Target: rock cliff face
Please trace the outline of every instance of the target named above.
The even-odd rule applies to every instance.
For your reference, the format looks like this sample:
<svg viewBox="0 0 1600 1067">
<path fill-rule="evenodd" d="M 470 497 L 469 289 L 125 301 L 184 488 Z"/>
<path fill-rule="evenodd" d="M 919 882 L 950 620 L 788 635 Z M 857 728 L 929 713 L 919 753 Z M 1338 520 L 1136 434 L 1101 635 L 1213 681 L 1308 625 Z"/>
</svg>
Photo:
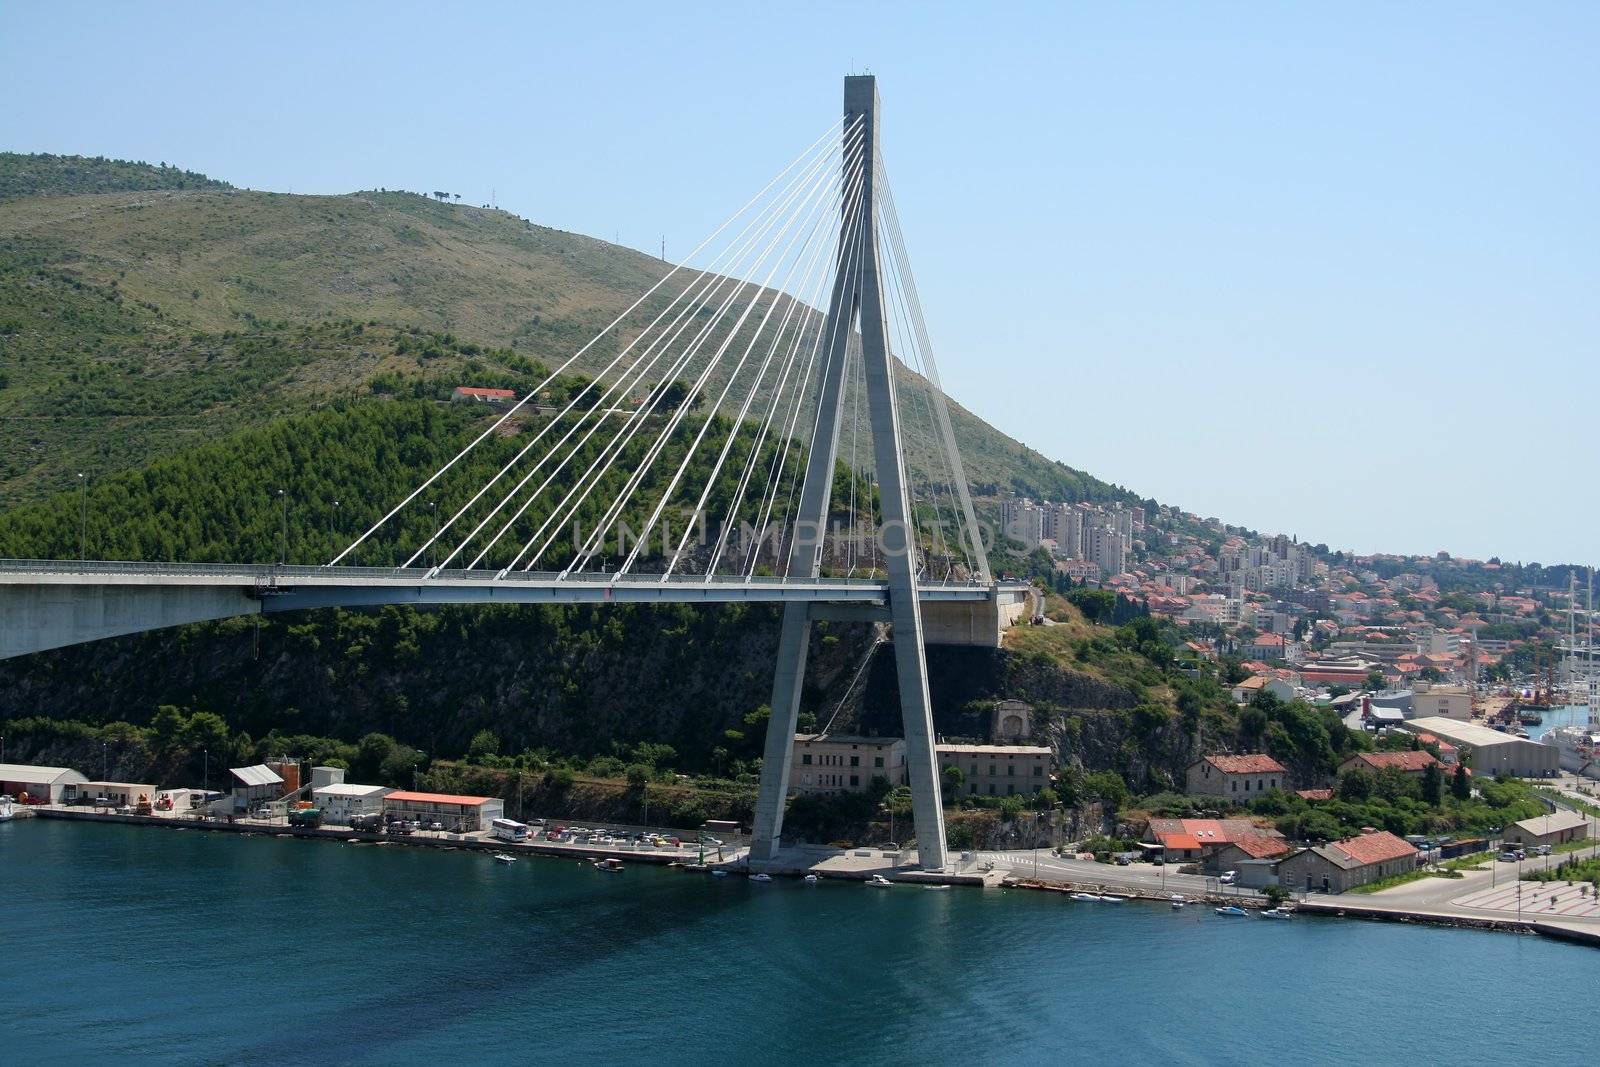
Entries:
<svg viewBox="0 0 1600 1067">
<path fill-rule="evenodd" d="M 1186 733 L 1176 718 L 1153 726 L 1126 710 L 1090 710 L 1053 717 L 1045 727 L 1046 742 L 1054 748 L 1060 768 L 1081 771 L 1116 770 L 1143 792 L 1159 792 L 1171 789 L 1182 790 L 1186 768 L 1199 755 L 1194 738 Z"/>
<path fill-rule="evenodd" d="M 700 767 L 747 714 L 770 699 L 778 614 L 771 608 L 518 608 L 315 612 L 262 623 L 241 619 L 110 640 L 0 663 L 0 719 L 34 714 L 99 724 L 122 720 L 145 725 L 160 704 L 217 712 L 236 730 L 260 736 L 272 729 L 353 740 L 370 731 L 382 731 L 435 755 L 459 753 L 478 729 L 493 729 L 509 752 L 538 747 L 591 756 L 645 741 L 671 743 L 688 767 Z M 826 692 L 864 641 L 864 630 L 838 627 L 818 636 L 809 662 L 808 693 Z M 747 739 L 752 754 L 759 753 L 760 736 Z"/>
<path fill-rule="evenodd" d="M 1136 699 L 1130 691 L 1032 657 L 1019 656 L 1002 649 L 953 646 L 930 646 L 926 652 L 935 731 L 947 736 L 986 737 L 989 729 L 986 709 L 972 706 L 1007 697 L 1023 700 L 1044 711 L 1055 710 L 1132 708 Z M 850 711 L 861 728 L 875 734 L 898 735 L 901 729 L 892 642 L 879 647 L 861 685 L 861 692 Z"/>
</svg>

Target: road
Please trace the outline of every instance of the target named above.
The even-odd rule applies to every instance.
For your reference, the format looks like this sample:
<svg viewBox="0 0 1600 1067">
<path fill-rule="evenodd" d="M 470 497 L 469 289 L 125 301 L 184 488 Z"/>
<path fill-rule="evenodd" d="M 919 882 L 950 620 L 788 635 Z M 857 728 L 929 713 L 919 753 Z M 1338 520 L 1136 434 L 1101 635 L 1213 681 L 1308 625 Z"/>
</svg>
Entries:
<svg viewBox="0 0 1600 1067">
<path fill-rule="evenodd" d="M 1177 873 L 1176 869 L 1145 863 L 1136 863 L 1125 866 L 1059 857 L 1047 850 L 985 851 L 978 854 L 980 860 L 994 863 L 997 868 L 1009 868 L 1017 878 L 1037 878 L 1042 881 L 1121 887 L 1159 894 L 1179 893 L 1191 896 L 1230 894 L 1253 897 L 1255 892 L 1220 885 L 1215 877 Z"/>
</svg>

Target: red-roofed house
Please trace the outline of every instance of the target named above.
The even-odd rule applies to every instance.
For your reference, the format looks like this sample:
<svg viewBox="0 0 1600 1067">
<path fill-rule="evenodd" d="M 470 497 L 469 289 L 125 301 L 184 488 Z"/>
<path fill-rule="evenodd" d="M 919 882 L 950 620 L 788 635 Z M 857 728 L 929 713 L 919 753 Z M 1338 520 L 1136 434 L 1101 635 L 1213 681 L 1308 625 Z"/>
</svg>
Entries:
<svg viewBox="0 0 1600 1067">
<path fill-rule="evenodd" d="M 1304 850 L 1277 863 L 1278 883 L 1286 889 L 1340 893 L 1367 883 L 1411 871 L 1416 867 L 1417 848 L 1387 831 L 1374 831 L 1351 838 Z"/>
<path fill-rule="evenodd" d="M 1164 858 L 1169 862 L 1189 862 L 1206 859 L 1231 844 L 1249 838 L 1282 839 L 1275 830 L 1260 828 L 1248 819 L 1188 819 L 1154 818 L 1149 821 L 1145 841 L 1162 845 Z"/>
<path fill-rule="evenodd" d="M 1256 886 L 1270 880 L 1262 862 L 1274 860 L 1287 855 L 1291 852 L 1291 847 L 1281 837 L 1265 833 L 1242 834 L 1229 843 L 1213 851 L 1207 859 L 1206 868 L 1207 872 L 1229 870 L 1240 871 L 1247 866 L 1259 869 L 1262 877 L 1258 878 L 1240 878 L 1241 884 Z"/>
<path fill-rule="evenodd" d="M 1419 776 L 1425 773 L 1427 766 L 1439 764 L 1432 754 L 1426 751 L 1408 751 L 1391 752 L 1364 752 L 1353 755 L 1338 766 L 1339 775 L 1357 769 L 1374 773 L 1391 768 L 1405 774 Z"/>
<path fill-rule="evenodd" d="M 1286 782 L 1286 769 L 1270 756 L 1263 754 L 1247 755 L 1209 755 L 1187 768 L 1187 792 L 1192 793 L 1225 796 L 1238 800 L 1249 799 L 1271 789 L 1281 788 Z"/>
</svg>

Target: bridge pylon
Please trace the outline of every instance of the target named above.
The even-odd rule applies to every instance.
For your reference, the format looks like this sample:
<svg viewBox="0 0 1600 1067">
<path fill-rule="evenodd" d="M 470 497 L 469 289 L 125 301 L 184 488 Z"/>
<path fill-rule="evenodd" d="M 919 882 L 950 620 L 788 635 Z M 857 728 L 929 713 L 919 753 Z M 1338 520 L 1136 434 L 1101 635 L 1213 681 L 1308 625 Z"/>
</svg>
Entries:
<svg viewBox="0 0 1600 1067">
<path fill-rule="evenodd" d="M 825 323 L 828 357 L 786 572 L 791 577 L 819 576 L 838 447 L 848 350 L 859 341 L 882 508 L 881 531 L 909 781 L 912 794 L 919 861 L 924 868 L 939 869 L 946 865 L 945 833 L 917 584 L 917 550 L 887 326 L 878 234 L 878 163 L 880 104 L 873 76 L 850 76 L 843 85 L 846 138 L 859 121 L 864 149 L 855 154 L 844 150 L 844 188 L 860 185 L 860 203 L 853 220 L 848 204 L 841 220 L 837 272 Z M 784 609 L 754 828 L 753 861 L 773 861 L 779 852 L 813 612 L 808 604 L 788 604 Z"/>
</svg>

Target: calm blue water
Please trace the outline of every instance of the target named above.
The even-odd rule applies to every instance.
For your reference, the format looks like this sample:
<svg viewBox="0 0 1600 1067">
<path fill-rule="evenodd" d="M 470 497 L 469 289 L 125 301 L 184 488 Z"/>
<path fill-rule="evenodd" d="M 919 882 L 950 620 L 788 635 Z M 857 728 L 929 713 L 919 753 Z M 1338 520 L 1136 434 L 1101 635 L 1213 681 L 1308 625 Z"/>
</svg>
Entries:
<svg viewBox="0 0 1600 1067">
<path fill-rule="evenodd" d="M 1542 715 L 1542 722 L 1537 725 L 1531 725 L 1526 727 L 1530 739 L 1536 740 L 1549 730 L 1560 726 L 1581 725 L 1587 721 L 1588 713 L 1586 705 L 1571 705 L 1555 708 Z"/>
<path fill-rule="evenodd" d="M 1139 905 L 1093 906 L 1022 891 L 871 890 L 857 885 L 754 884 L 638 867 L 609 876 L 572 862 L 526 860 L 505 868 L 480 855 L 30 820 L 0 825 L 6 904 L 0 911 L 0 1063 L 80 1063 L 89 1057 L 178 1064 L 362 1064 L 606 1062 L 987 1063 L 1132 1062 L 1227 1064 L 1444 1062 L 1505 1049 L 1505 1034 L 1530 1034 L 1542 1062 L 1588 1062 L 1591 1051 L 1563 1053 L 1600 975 L 1600 952 L 1534 938 L 1329 920 L 1271 923 Z M 1450 1056 L 1432 1059 L 1430 1033 L 1444 1037 Z"/>
</svg>

